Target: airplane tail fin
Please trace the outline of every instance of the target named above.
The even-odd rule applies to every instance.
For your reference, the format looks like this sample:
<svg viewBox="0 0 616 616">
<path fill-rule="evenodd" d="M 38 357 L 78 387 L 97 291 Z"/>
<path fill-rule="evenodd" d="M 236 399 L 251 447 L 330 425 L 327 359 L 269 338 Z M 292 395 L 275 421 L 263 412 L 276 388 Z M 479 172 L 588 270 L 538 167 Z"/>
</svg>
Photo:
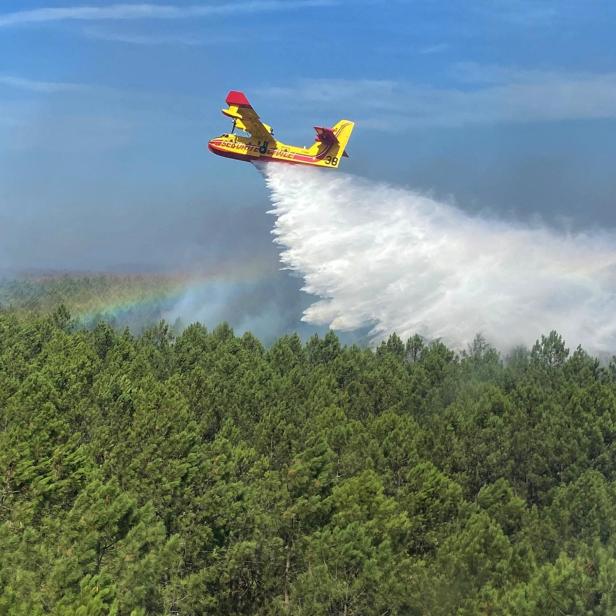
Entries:
<svg viewBox="0 0 616 616">
<path fill-rule="evenodd" d="M 339 145 L 337 156 L 338 158 L 343 157 L 348 157 L 348 154 L 346 152 L 346 147 L 351 136 L 351 134 L 354 128 L 354 122 L 347 120 L 342 120 L 333 127 L 334 132 L 337 134 Z"/>
<path fill-rule="evenodd" d="M 315 127 L 317 134 L 316 141 L 310 149 L 311 155 L 321 158 L 326 162 L 333 167 L 337 167 L 342 157 L 348 157 L 346 150 L 346 146 L 349 140 L 354 127 L 354 122 L 347 120 L 341 120 L 331 128 Z"/>
</svg>

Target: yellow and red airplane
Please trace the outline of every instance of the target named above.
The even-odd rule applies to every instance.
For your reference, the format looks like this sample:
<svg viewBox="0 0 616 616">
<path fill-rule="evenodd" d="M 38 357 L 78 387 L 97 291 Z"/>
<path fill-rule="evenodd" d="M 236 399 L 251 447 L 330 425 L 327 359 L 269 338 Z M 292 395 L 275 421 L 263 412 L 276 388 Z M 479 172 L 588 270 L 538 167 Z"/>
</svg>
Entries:
<svg viewBox="0 0 616 616">
<path fill-rule="evenodd" d="M 247 161 L 283 162 L 334 168 L 338 167 L 341 158 L 347 156 L 345 150 L 355 123 L 348 120 L 341 120 L 333 128 L 315 127 L 317 135 L 314 144 L 309 148 L 287 145 L 274 138 L 272 128 L 261 121 L 244 94 L 238 91 L 230 91 L 226 99 L 228 108 L 221 111 L 233 120 L 233 128 L 231 133 L 226 133 L 209 141 L 208 146 L 210 151 L 221 156 Z M 250 136 L 241 136 L 234 133 L 236 128 L 245 132 Z"/>
</svg>

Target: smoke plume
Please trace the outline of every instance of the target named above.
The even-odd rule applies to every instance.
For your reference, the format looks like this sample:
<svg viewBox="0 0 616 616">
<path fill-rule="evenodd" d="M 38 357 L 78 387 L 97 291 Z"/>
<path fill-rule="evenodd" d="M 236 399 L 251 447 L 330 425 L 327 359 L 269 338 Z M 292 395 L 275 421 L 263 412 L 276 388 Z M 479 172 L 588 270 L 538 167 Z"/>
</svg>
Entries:
<svg viewBox="0 0 616 616">
<path fill-rule="evenodd" d="M 466 213 L 454 205 L 441 202 L 413 191 L 371 182 L 340 172 L 273 164 L 262 166 L 271 195 L 276 220 L 273 232 L 282 249 L 281 262 L 304 278 L 304 290 L 320 299 L 305 309 L 302 320 L 344 331 L 370 325 L 372 342 L 377 342 L 394 332 L 404 338 L 417 333 L 430 339 L 438 338 L 461 349 L 479 332 L 503 351 L 519 344 L 530 345 L 542 334 L 555 329 L 572 345 L 582 344 L 587 350 L 600 353 L 616 350 L 616 235 L 607 232 L 567 233 L 540 226 L 529 226 Z"/>
</svg>

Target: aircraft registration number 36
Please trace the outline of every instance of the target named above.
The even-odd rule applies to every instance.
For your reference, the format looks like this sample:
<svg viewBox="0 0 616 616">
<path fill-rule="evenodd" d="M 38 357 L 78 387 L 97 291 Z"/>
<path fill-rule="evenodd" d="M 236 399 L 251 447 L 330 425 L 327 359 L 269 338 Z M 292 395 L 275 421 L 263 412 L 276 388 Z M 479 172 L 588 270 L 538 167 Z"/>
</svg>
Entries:
<svg viewBox="0 0 616 616">
<path fill-rule="evenodd" d="M 328 165 L 332 165 L 336 166 L 338 163 L 338 158 L 334 156 L 334 157 L 328 155 L 325 159 L 325 164 Z"/>
</svg>

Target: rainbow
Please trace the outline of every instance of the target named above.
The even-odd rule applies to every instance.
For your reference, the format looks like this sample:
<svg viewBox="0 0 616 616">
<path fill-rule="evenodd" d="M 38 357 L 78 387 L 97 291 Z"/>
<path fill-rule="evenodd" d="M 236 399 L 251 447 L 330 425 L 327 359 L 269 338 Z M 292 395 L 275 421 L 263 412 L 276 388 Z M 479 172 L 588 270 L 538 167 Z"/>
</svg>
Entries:
<svg viewBox="0 0 616 616">
<path fill-rule="evenodd" d="M 229 289 L 256 284 L 271 274 L 271 265 L 256 261 L 249 264 L 229 264 L 199 271 L 150 274 L 146 273 L 114 274 L 95 272 L 43 276 L 29 279 L 30 283 L 41 287 L 39 293 L 52 308 L 64 302 L 77 323 L 84 326 L 89 326 L 100 320 L 123 322 L 130 321 L 132 315 L 139 322 L 151 322 L 169 316 L 186 296 L 205 298 L 219 292 L 225 288 Z"/>
</svg>

